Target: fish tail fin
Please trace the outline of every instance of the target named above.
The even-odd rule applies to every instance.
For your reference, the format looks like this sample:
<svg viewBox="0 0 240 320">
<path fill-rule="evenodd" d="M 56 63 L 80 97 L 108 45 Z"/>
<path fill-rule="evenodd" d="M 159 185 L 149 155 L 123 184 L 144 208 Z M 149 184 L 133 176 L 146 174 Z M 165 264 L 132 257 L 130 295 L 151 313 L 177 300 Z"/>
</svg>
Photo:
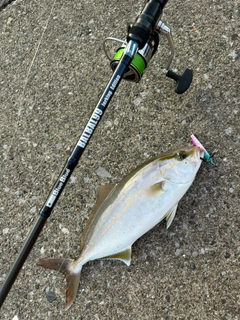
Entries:
<svg viewBox="0 0 240 320">
<path fill-rule="evenodd" d="M 66 310 L 70 308 L 73 302 L 76 297 L 80 279 L 81 269 L 76 273 L 75 271 L 74 273 L 74 269 L 72 266 L 72 260 L 58 259 L 44 259 L 38 261 L 36 265 L 40 266 L 44 268 L 56 270 L 66 275 L 67 288 L 66 291 Z"/>
</svg>

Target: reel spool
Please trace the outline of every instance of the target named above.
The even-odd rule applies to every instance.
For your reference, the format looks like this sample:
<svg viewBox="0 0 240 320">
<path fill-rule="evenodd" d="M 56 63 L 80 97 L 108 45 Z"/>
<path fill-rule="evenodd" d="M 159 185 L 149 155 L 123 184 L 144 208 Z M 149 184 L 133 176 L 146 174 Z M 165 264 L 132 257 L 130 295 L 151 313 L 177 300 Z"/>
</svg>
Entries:
<svg viewBox="0 0 240 320">
<path fill-rule="evenodd" d="M 124 74 L 123 78 L 127 81 L 138 83 L 141 79 L 146 68 L 149 62 L 156 51 L 159 43 L 159 38 L 158 33 L 154 32 L 146 44 L 143 49 L 139 50 L 134 58 L 131 63 L 128 69 Z M 107 57 L 110 61 L 110 65 L 113 71 L 115 70 L 119 63 L 122 57 L 127 43 L 126 42 L 112 37 L 105 38 L 103 45 L 104 51 Z M 113 58 L 109 57 L 106 47 L 106 41 L 111 41 L 120 42 L 122 45 L 117 50 Z"/>
</svg>

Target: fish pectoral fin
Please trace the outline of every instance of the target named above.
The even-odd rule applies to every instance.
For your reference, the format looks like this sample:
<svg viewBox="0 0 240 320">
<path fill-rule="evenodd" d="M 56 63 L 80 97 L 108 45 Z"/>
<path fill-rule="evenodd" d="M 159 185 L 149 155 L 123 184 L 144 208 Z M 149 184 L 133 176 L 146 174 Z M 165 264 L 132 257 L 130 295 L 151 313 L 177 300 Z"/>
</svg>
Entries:
<svg viewBox="0 0 240 320">
<path fill-rule="evenodd" d="M 164 180 L 162 181 L 161 181 L 153 185 L 146 190 L 147 195 L 150 196 L 156 196 L 161 194 L 165 192 L 164 185 L 165 187 L 166 181 Z"/>
<path fill-rule="evenodd" d="M 130 266 L 131 260 L 131 246 L 129 247 L 123 251 L 119 252 L 109 256 L 104 257 L 101 259 L 114 260 L 118 260 L 122 261 L 128 266 Z"/>
<path fill-rule="evenodd" d="M 166 216 L 167 224 L 166 228 L 168 229 L 169 228 L 171 224 L 174 219 L 177 209 L 178 205 L 178 202 L 176 205 L 169 210 Z"/>
</svg>

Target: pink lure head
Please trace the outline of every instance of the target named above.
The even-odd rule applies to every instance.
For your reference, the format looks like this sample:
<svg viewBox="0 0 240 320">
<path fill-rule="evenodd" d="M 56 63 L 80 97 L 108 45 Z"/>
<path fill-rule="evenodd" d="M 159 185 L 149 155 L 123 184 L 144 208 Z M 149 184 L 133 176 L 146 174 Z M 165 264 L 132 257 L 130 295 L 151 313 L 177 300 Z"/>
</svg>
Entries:
<svg viewBox="0 0 240 320">
<path fill-rule="evenodd" d="M 190 137 L 190 138 L 194 145 L 200 148 L 204 153 L 204 160 L 208 162 L 212 165 L 214 165 L 214 163 L 211 156 L 203 146 L 199 140 L 197 139 L 195 135 L 191 134 Z"/>
</svg>

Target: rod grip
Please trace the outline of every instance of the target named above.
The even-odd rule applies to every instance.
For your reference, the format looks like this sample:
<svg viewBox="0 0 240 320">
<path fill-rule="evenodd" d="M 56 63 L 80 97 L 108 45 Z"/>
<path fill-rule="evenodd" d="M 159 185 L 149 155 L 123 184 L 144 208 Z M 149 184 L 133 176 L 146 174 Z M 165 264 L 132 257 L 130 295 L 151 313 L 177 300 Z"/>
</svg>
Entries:
<svg viewBox="0 0 240 320">
<path fill-rule="evenodd" d="M 168 0 L 150 0 L 145 6 L 142 12 L 138 18 L 136 20 L 133 25 L 129 30 L 127 38 L 128 43 L 131 39 L 132 40 L 138 43 L 140 50 L 144 47 L 153 31 L 159 19 L 163 9 L 166 4 Z"/>
</svg>

